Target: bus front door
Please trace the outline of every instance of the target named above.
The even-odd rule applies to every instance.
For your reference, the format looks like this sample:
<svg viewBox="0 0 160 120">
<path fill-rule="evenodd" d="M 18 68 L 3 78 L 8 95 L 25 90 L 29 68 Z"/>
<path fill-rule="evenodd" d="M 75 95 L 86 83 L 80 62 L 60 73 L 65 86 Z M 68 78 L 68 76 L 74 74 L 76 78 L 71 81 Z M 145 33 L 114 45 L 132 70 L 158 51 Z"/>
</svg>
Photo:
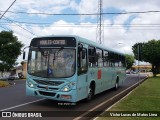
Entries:
<svg viewBox="0 0 160 120">
<path fill-rule="evenodd" d="M 87 95 L 88 91 L 87 92 L 88 88 L 87 87 L 88 83 L 87 78 L 88 78 L 87 74 L 88 70 L 87 57 L 87 49 L 83 47 L 83 48 L 78 50 L 78 72 L 77 87 L 77 99 L 80 100 L 86 98 L 88 94 Z"/>
</svg>

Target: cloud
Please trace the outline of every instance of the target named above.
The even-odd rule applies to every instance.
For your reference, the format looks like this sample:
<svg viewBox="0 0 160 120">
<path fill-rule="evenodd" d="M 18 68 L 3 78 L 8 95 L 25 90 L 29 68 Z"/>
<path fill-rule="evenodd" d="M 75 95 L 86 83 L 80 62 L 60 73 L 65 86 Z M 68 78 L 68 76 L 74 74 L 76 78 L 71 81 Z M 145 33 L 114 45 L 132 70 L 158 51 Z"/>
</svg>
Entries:
<svg viewBox="0 0 160 120">
<path fill-rule="evenodd" d="M 110 6 L 124 10 L 129 11 L 139 11 L 154 10 L 159 10 L 160 1 L 158 0 L 151 1 L 149 0 L 139 0 L 141 1 L 137 0 L 125 0 L 116 2 L 118 1 L 116 0 L 104 0 L 103 3 L 104 3 L 104 7 L 110 7 Z"/>
<path fill-rule="evenodd" d="M 6 8 L 10 7 L 8 6 L 11 5 L 13 1 L 9 0 L 4 0 L 6 1 L 3 0 L 1 1 L 0 2 L 1 7 L 0 10 L 4 11 L 8 9 Z"/>
<path fill-rule="evenodd" d="M 160 17 L 159 13 L 148 13 L 146 14 L 130 14 L 116 15 L 112 20 L 104 15 L 104 25 L 105 23 L 104 32 L 104 44 L 119 51 L 127 53 L 132 54 L 132 46 L 137 42 L 146 42 L 152 39 L 160 39 L 159 30 L 159 23 Z M 97 16 L 76 16 L 76 19 L 71 16 L 66 16 L 70 19 L 68 20 L 65 16 L 60 18 L 58 16 L 54 16 L 57 19 L 52 20 L 52 16 L 46 16 L 45 15 L 46 19 L 42 18 L 45 16 L 40 16 L 39 15 L 37 22 L 47 22 L 47 19 L 53 21 L 52 24 L 43 27 L 38 25 L 36 26 L 28 26 L 24 23 L 23 26 L 24 28 L 28 29 L 34 33 L 39 36 L 52 35 L 78 35 L 89 39 L 96 42 L 96 24 Z M 17 1 L 11 9 L 11 10 L 20 11 L 35 12 L 58 13 L 64 13 L 65 9 L 69 9 L 77 13 L 96 13 L 98 9 L 98 0 L 87 0 L 89 1 L 83 0 L 79 1 L 71 0 L 59 0 L 55 1 L 51 0 L 23 0 Z M 146 11 L 159 10 L 160 0 L 149 1 L 151 0 L 139 0 L 141 1 L 135 0 L 125 0 L 121 1 L 113 0 L 103 0 L 103 9 L 106 13 L 107 8 L 115 8 L 116 10 L 129 12 L 136 11 Z M 29 33 L 16 26 L 10 26 L 13 30 L 19 32 L 14 34 L 19 37 L 19 40 L 26 44 L 24 45 L 29 45 L 30 41 L 33 36 Z M 5 0 L 5 2 L 1 1 L 0 2 L 2 6 L 1 10 L 5 10 L 11 2 L 10 0 Z M 124 25 L 126 22 L 130 24 L 128 30 Z M 27 16 L 28 20 L 32 21 L 32 16 Z M 5 15 L 10 16 L 10 12 Z M 133 15 L 135 19 L 130 19 Z M 81 26 L 77 26 L 77 21 Z M 89 17 L 91 21 L 87 21 Z M 19 14 L 15 15 L 19 17 Z M 91 20 L 93 18 L 94 22 Z M 87 25 L 87 27 L 83 26 Z"/>
<path fill-rule="evenodd" d="M 28 1 L 22 0 L 24 1 L 18 1 L 16 2 L 16 6 L 14 6 L 14 9 L 18 10 L 22 10 L 22 8 L 25 10 L 27 10 L 27 12 L 37 12 L 52 13 L 60 13 L 65 9 L 70 6 L 67 5 L 70 3 L 70 0 L 53 0 L 55 1 L 51 0 L 26 0 Z"/>
</svg>

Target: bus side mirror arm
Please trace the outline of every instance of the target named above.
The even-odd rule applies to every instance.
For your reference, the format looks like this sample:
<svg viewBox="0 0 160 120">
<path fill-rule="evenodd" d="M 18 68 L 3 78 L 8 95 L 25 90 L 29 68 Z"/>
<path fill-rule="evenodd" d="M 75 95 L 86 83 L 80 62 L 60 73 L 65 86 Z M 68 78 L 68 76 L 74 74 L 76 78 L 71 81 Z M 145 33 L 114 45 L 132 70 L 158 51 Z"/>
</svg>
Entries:
<svg viewBox="0 0 160 120">
<path fill-rule="evenodd" d="M 83 46 L 80 42 L 78 45 L 78 51 L 82 51 L 83 50 Z"/>
<path fill-rule="evenodd" d="M 25 50 L 26 48 L 30 48 L 30 46 L 26 46 L 23 50 L 23 61 L 25 58 L 25 54 L 26 54 Z"/>
<path fill-rule="evenodd" d="M 86 50 L 83 49 L 82 52 L 82 59 L 85 59 L 86 54 Z"/>
<path fill-rule="evenodd" d="M 25 60 L 25 53 L 27 52 L 23 51 L 23 60 Z"/>
</svg>

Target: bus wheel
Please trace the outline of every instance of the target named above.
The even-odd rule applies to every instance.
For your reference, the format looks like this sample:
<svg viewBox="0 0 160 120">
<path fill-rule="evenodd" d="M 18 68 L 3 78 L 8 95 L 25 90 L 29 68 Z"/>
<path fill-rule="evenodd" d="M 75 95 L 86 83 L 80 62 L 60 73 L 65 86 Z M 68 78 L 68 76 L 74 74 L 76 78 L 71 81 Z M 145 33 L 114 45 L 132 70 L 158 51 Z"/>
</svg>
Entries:
<svg viewBox="0 0 160 120">
<path fill-rule="evenodd" d="M 90 85 L 88 92 L 88 97 L 86 98 L 86 102 L 92 101 L 90 100 L 93 98 L 94 94 L 94 85 Z"/>
</svg>

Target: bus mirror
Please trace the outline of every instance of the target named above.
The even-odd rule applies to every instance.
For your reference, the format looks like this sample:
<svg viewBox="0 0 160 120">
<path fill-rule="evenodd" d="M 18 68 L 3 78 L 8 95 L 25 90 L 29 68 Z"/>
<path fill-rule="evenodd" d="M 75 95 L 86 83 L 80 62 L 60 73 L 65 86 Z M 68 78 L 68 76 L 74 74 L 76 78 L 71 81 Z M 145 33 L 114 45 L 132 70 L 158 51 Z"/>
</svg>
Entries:
<svg viewBox="0 0 160 120">
<path fill-rule="evenodd" d="M 26 46 L 23 50 L 23 60 L 25 59 L 25 51 L 24 51 L 26 48 L 30 48 L 30 46 Z"/>
<path fill-rule="evenodd" d="M 25 52 L 23 52 L 23 61 L 25 58 Z"/>
<path fill-rule="evenodd" d="M 82 51 L 82 59 L 85 59 L 86 51 L 84 48 Z"/>
<path fill-rule="evenodd" d="M 82 43 L 81 45 L 80 43 L 78 46 L 78 51 L 82 51 L 83 47 Z"/>
</svg>

